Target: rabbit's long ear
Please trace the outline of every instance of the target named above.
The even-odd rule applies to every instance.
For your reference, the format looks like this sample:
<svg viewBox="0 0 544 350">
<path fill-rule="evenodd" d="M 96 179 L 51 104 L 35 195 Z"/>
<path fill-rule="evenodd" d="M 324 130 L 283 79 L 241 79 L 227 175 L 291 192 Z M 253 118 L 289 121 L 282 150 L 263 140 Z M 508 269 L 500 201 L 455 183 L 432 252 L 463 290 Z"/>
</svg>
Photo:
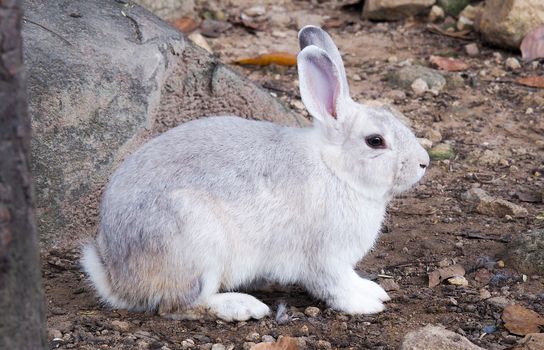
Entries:
<svg viewBox="0 0 544 350">
<path fill-rule="evenodd" d="M 302 50 L 308 46 L 313 45 L 323 50 L 328 54 L 332 61 L 336 66 L 339 73 L 344 95 L 349 98 L 349 89 L 344 66 L 343 61 L 339 52 L 330 35 L 322 29 L 316 26 L 309 25 L 304 27 L 299 31 L 298 36 L 300 48 Z"/>
<path fill-rule="evenodd" d="M 342 101 L 343 91 L 340 74 L 337 67 L 333 62 L 329 55 L 324 50 L 312 45 L 304 48 L 298 55 L 297 60 L 300 89 L 302 100 L 308 111 L 313 117 L 323 122 L 327 123 L 337 118 L 338 106 Z"/>
</svg>

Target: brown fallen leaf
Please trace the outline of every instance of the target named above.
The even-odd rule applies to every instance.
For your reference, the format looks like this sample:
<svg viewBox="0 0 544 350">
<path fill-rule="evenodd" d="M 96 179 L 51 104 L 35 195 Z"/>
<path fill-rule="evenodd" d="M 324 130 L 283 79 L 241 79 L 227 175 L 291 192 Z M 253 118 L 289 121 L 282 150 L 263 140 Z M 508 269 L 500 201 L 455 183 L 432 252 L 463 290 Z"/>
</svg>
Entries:
<svg viewBox="0 0 544 350">
<path fill-rule="evenodd" d="M 192 18 L 188 17 L 182 17 L 178 19 L 177 19 L 172 23 L 174 27 L 175 27 L 183 33 L 188 34 L 192 32 L 197 29 L 200 25 L 201 24 Z"/>
<path fill-rule="evenodd" d="M 544 88 L 544 76 L 528 76 L 530 77 L 519 78 L 516 82 L 521 85 L 532 87 L 540 88 Z"/>
<path fill-rule="evenodd" d="M 539 333 L 539 326 L 544 325 L 544 318 L 534 311 L 528 309 L 520 305 L 513 304 L 506 307 L 505 308 L 502 315 L 502 319 L 505 323 L 505 328 L 509 330 L 512 333 L 518 335 L 526 335 L 530 333 Z"/>
<path fill-rule="evenodd" d="M 462 71 L 468 69 L 470 66 L 466 63 L 460 60 L 448 57 L 436 56 L 432 55 L 430 58 L 430 62 L 434 65 L 443 70 L 448 71 Z"/>
<path fill-rule="evenodd" d="M 234 63 L 244 65 L 258 65 L 263 66 L 272 64 L 276 64 L 286 66 L 292 66 L 296 65 L 297 61 L 296 56 L 292 54 L 285 52 L 273 52 L 261 55 L 255 57 L 238 59 L 234 61 Z"/>
<path fill-rule="evenodd" d="M 282 337 L 276 343 L 265 342 L 257 344 L 251 347 L 250 350 L 299 350 L 299 345 L 295 338 L 289 337 Z"/>
<path fill-rule="evenodd" d="M 465 270 L 463 266 L 459 264 L 454 264 L 456 265 L 449 266 L 432 271 L 428 276 L 429 278 L 429 288 L 432 288 L 438 285 L 443 281 L 450 278 L 455 277 L 463 277 L 465 274 Z"/>
<path fill-rule="evenodd" d="M 529 32 L 524 38 L 521 43 L 520 48 L 522 55 L 523 61 L 530 61 L 535 59 L 544 57 L 544 25 L 536 28 Z"/>
</svg>

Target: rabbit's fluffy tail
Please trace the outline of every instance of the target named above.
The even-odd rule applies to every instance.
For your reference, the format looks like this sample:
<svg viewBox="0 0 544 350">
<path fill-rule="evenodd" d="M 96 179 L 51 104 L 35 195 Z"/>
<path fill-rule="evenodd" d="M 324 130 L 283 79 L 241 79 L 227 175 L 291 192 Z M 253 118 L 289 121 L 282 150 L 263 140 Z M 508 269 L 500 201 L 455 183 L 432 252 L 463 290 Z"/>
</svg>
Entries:
<svg viewBox="0 0 544 350">
<path fill-rule="evenodd" d="M 82 253 L 81 264 L 102 301 L 114 308 L 126 308 L 126 303 L 120 300 L 112 291 L 109 275 L 105 269 L 102 259 L 93 243 L 88 243 L 83 246 Z"/>
</svg>

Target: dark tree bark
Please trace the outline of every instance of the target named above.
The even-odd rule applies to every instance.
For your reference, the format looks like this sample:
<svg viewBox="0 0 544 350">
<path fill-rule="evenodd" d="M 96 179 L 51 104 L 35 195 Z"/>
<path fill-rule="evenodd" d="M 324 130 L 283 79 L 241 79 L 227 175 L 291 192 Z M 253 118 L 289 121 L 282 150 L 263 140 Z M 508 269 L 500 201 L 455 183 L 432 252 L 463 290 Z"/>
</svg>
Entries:
<svg viewBox="0 0 544 350">
<path fill-rule="evenodd" d="M 44 324 L 44 307 L 40 273 L 38 240 L 34 214 L 32 187 L 29 169 L 30 123 L 27 111 L 27 105 L 22 62 L 22 50 L 21 29 L 22 9 L 18 0 L 0 0 L 0 349 L 44 349 L 46 344 Z"/>
</svg>

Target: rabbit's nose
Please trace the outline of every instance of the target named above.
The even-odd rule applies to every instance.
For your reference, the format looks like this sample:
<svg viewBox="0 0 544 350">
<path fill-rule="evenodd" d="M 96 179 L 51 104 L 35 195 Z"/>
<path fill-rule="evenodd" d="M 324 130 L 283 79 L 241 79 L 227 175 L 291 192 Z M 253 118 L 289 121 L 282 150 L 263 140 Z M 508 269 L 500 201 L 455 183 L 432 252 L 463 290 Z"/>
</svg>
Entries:
<svg viewBox="0 0 544 350">
<path fill-rule="evenodd" d="M 427 164 L 419 164 L 419 166 L 423 169 L 424 169 L 429 165 Z"/>
</svg>

